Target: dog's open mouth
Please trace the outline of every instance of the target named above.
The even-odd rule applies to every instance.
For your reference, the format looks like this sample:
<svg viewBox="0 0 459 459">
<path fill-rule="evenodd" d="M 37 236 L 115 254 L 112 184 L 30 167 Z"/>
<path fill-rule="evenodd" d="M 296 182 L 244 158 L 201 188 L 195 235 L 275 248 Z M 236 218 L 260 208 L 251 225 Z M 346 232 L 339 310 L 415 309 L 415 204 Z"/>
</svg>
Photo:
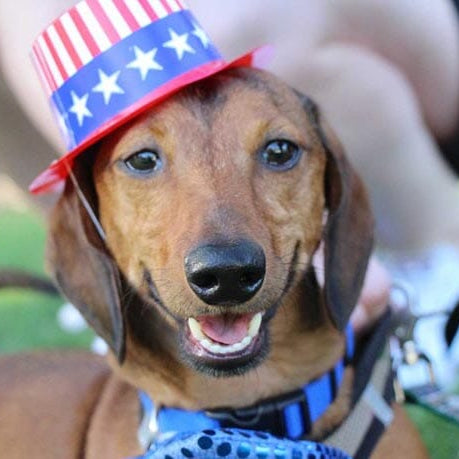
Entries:
<svg viewBox="0 0 459 459">
<path fill-rule="evenodd" d="M 192 318 L 188 319 L 188 326 L 193 340 L 208 353 L 218 355 L 228 355 L 243 352 L 248 348 L 257 337 L 259 333 L 262 320 L 262 312 L 254 314 L 249 314 L 235 315 L 227 314 L 219 316 L 203 316 L 196 319 Z"/>
<path fill-rule="evenodd" d="M 186 323 L 185 338 L 185 345 L 187 354 L 194 359 L 201 369 L 207 367 L 212 368 L 214 372 L 231 370 L 237 373 L 243 372 L 246 367 L 258 363 L 265 338 L 265 333 L 262 326 L 263 320 L 263 312 L 242 314 L 228 314 L 200 316 L 195 318 L 189 318 Z"/>
</svg>

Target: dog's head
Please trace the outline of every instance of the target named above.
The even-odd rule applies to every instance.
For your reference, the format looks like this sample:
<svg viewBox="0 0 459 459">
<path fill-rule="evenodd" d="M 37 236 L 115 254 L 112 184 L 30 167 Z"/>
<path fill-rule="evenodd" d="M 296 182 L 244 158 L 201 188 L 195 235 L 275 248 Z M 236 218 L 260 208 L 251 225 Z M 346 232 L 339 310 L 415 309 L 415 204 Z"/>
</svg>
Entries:
<svg viewBox="0 0 459 459">
<path fill-rule="evenodd" d="M 99 218 L 106 234 L 106 241 L 100 239 L 70 180 L 52 218 L 49 249 L 50 264 L 62 289 L 122 362 L 128 342 L 127 357 L 137 358 L 128 346 L 164 356 L 170 365 L 184 365 L 215 376 L 241 374 L 258 365 L 278 341 L 286 342 L 323 325 L 342 331 L 358 298 L 371 247 L 372 221 L 365 192 L 343 154 L 342 149 L 312 101 L 294 91 L 274 77 L 260 71 L 242 69 L 225 72 L 188 88 L 109 137 L 79 161 L 75 171 L 78 182 Z M 317 287 L 311 261 L 322 240 L 324 244 L 324 287 Z"/>
</svg>

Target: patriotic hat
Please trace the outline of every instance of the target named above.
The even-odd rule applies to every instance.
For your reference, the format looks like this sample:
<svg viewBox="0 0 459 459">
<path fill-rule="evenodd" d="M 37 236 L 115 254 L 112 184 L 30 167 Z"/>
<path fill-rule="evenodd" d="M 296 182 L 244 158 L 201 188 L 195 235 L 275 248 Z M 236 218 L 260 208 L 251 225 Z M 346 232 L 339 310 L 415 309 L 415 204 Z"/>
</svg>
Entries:
<svg viewBox="0 0 459 459">
<path fill-rule="evenodd" d="M 263 48 L 251 52 L 229 63 L 224 60 L 191 13 L 179 0 L 83 0 L 54 21 L 34 42 L 32 55 L 61 131 L 66 141 L 68 151 L 60 159 L 55 161 L 31 183 L 30 189 L 34 194 L 56 190 L 69 173 L 75 157 L 107 134 L 185 86 L 230 67 L 257 66 L 263 57 Z"/>
</svg>

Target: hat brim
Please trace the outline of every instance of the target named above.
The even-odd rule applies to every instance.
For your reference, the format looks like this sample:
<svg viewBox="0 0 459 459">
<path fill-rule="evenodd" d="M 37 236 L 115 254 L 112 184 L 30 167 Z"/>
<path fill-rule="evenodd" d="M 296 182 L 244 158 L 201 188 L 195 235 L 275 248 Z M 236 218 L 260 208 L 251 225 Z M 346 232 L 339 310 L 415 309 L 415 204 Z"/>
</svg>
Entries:
<svg viewBox="0 0 459 459">
<path fill-rule="evenodd" d="M 62 183 L 68 176 L 76 157 L 98 141 L 121 126 L 163 101 L 190 84 L 197 82 L 230 68 L 243 67 L 264 67 L 271 54 L 272 47 L 266 46 L 253 50 L 230 62 L 216 61 L 204 65 L 197 70 L 195 69 L 172 80 L 147 95 L 120 113 L 115 117 L 95 131 L 76 147 L 54 162 L 33 181 L 29 187 L 30 193 L 37 194 L 62 190 Z"/>
</svg>

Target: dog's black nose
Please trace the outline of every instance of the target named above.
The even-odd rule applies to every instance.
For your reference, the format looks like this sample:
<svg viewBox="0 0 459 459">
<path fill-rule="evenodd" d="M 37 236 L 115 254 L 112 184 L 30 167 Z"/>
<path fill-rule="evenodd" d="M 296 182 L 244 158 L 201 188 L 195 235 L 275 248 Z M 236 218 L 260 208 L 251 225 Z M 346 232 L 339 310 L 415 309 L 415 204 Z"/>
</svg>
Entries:
<svg viewBox="0 0 459 459">
<path fill-rule="evenodd" d="M 253 297 L 260 288 L 263 282 L 265 274 L 265 256 L 262 248 L 255 243 L 244 240 L 238 242 L 203 245 L 191 251 L 185 259 L 185 271 L 189 285 L 199 298 L 211 305 L 226 305 L 243 303 Z"/>
</svg>

